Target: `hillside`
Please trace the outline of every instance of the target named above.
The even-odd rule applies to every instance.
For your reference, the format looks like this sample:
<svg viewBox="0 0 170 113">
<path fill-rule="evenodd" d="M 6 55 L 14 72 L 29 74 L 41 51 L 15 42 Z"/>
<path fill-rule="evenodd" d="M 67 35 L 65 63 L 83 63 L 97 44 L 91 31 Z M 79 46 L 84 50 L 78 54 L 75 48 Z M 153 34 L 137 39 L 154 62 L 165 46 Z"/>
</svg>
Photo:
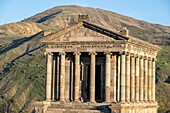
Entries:
<svg viewBox="0 0 170 113">
<path fill-rule="evenodd" d="M 54 32 L 65 27 L 70 24 L 77 22 L 77 14 L 87 14 L 90 16 L 90 20 L 95 23 L 105 27 L 116 31 L 123 27 L 128 27 L 130 35 L 155 44 L 162 46 L 162 50 L 158 54 L 157 62 L 156 81 L 156 97 L 158 102 L 160 106 L 159 111 L 163 113 L 164 112 L 170 110 L 170 92 L 170 69 L 170 27 L 156 24 L 152 24 L 147 22 L 141 21 L 136 19 L 100 9 L 83 7 L 79 6 L 59 6 L 48 10 L 16 23 L 12 23 L 0 26 L 0 104 L 1 112 L 7 110 L 17 112 L 28 112 L 32 111 L 33 107 L 31 103 L 36 100 L 43 100 L 45 95 L 45 73 L 46 69 L 44 53 L 44 46 L 39 41 L 44 35 L 44 30 Z"/>
</svg>

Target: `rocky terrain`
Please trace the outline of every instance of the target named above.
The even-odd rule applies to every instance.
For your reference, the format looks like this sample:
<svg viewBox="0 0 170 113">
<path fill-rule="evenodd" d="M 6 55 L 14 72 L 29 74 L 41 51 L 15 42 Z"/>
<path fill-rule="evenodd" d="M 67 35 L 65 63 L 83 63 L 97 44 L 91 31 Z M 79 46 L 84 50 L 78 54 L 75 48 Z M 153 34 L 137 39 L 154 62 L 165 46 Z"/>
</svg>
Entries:
<svg viewBox="0 0 170 113">
<path fill-rule="evenodd" d="M 0 27 L 0 112 L 25 112 L 30 112 L 34 109 L 32 103 L 37 100 L 43 100 L 45 96 L 45 73 L 46 69 L 44 53 L 44 45 L 40 43 L 40 39 L 44 37 L 44 31 L 54 32 L 76 22 L 78 18 L 78 14 L 88 14 L 90 17 L 90 21 L 105 27 L 112 30 L 116 31 L 123 27 L 128 27 L 130 35 L 136 37 L 154 44 L 161 45 L 162 49 L 158 54 L 157 60 L 156 71 L 156 97 L 158 102 L 160 106 L 159 111 L 161 113 L 167 112 L 170 108 L 170 57 L 170 27 L 157 24 L 153 24 L 122 15 L 112 12 L 100 9 L 77 6 L 59 6 L 45 11 L 26 19 L 19 22 L 2 25 Z"/>
</svg>

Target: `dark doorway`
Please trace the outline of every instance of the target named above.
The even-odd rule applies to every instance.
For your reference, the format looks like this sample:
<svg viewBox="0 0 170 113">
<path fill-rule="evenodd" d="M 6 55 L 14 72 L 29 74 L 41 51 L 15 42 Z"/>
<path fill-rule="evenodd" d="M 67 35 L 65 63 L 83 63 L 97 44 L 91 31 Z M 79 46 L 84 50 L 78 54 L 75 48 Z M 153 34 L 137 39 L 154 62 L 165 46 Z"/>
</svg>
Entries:
<svg viewBox="0 0 170 113">
<path fill-rule="evenodd" d="M 96 102 L 100 102 L 101 100 L 101 65 L 96 65 L 95 78 L 95 98 Z"/>
</svg>

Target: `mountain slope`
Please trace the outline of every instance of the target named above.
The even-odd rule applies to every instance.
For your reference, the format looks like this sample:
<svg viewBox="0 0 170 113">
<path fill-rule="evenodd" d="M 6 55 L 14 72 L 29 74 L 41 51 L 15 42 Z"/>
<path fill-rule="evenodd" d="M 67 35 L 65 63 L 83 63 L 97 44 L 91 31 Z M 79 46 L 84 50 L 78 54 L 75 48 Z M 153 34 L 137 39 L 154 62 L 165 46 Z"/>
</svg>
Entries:
<svg viewBox="0 0 170 113">
<path fill-rule="evenodd" d="M 156 77 L 157 75 L 157 82 L 156 97 L 159 103 L 160 107 L 159 111 L 162 112 L 168 111 L 170 107 L 170 96 L 167 94 L 170 94 L 170 69 L 169 71 L 170 65 L 170 27 L 156 24 L 152 24 L 147 22 L 141 21 L 136 19 L 100 9 L 83 7 L 79 6 L 59 6 L 48 10 L 26 19 L 21 22 L 13 23 L 0 26 L 0 104 L 1 112 L 5 111 L 24 112 L 29 112 L 33 110 L 31 103 L 36 100 L 43 100 L 45 95 L 45 77 L 46 67 L 44 53 L 44 46 L 39 41 L 44 35 L 44 30 L 47 30 L 51 32 L 54 32 L 65 27 L 70 24 L 77 22 L 78 14 L 86 14 L 90 15 L 90 20 L 95 23 L 105 27 L 116 31 L 123 27 L 128 27 L 130 35 L 161 46 L 164 48 L 158 53 L 157 68 Z"/>
<path fill-rule="evenodd" d="M 144 40 L 152 42 L 153 43 L 170 45 L 170 42 L 168 37 L 170 37 L 170 27 L 161 25 L 148 23 L 143 21 L 136 20 L 136 19 L 118 14 L 112 12 L 99 9 L 90 8 L 77 6 L 62 6 L 60 7 L 55 7 L 31 17 L 25 20 L 22 20 L 27 22 L 29 21 L 33 21 L 37 23 L 41 23 L 48 26 L 55 28 L 61 28 L 65 27 L 67 22 L 72 23 L 76 21 L 77 21 L 78 17 L 77 15 L 80 14 L 88 14 L 90 17 L 91 21 L 102 26 L 104 26 L 113 30 L 116 30 L 123 27 L 127 27 L 130 31 L 130 35 L 135 36 L 133 37 L 138 37 Z"/>
</svg>

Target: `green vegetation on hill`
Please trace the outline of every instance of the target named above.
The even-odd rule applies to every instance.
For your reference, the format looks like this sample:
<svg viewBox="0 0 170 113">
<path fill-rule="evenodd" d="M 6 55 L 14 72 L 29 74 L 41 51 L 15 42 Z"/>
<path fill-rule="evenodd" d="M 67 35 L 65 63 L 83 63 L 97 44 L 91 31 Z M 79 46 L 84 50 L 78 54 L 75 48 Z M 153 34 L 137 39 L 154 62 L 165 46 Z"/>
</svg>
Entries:
<svg viewBox="0 0 170 113">
<path fill-rule="evenodd" d="M 160 25 L 152 24 L 121 15 L 111 12 L 103 10 L 77 6 L 63 6 L 59 7 L 55 7 L 44 12 L 40 13 L 21 22 L 4 25 L 0 26 L 0 112 L 11 112 L 9 111 L 18 112 L 30 112 L 34 109 L 32 103 L 37 100 L 43 100 L 45 97 L 45 77 L 46 67 L 44 53 L 44 46 L 39 41 L 44 35 L 43 30 L 49 30 L 53 32 L 65 27 L 67 25 L 78 20 L 76 15 L 81 14 L 89 14 L 92 22 L 103 26 L 109 29 L 116 30 L 122 27 L 128 27 L 130 35 L 144 40 L 153 43 L 161 45 L 162 49 L 158 54 L 157 60 L 156 73 L 156 98 L 160 106 L 159 111 L 161 113 L 163 113 L 170 110 L 170 45 L 170 27 Z"/>
</svg>

